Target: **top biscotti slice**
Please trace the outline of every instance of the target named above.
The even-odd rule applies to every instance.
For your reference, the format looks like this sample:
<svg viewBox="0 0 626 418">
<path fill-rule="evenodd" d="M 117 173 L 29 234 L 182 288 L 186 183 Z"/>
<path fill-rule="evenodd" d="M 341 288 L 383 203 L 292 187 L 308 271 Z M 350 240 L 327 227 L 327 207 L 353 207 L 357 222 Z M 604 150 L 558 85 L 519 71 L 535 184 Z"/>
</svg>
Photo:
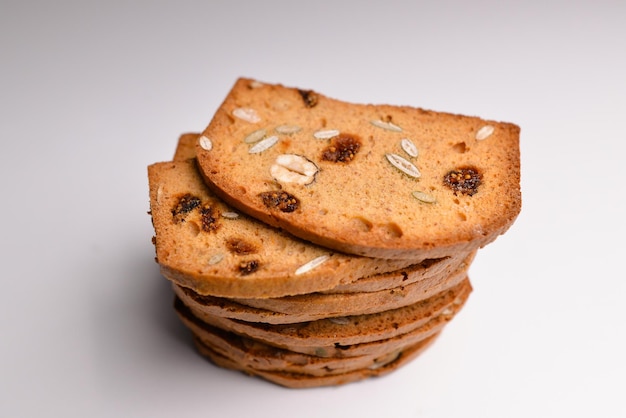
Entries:
<svg viewBox="0 0 626 418">
<path fill-rule="evenodd" d="M 512 124 L 403 106 L 351 104 L 330 98 L 312 91 L 262 83 L 248 79 L 238 79 L 197 143 L 197 158 L 206 182 L 225 201 L 256 218 L 320 245 L 348 253 L 380 258 L 413 259 L 439 257 L 484 246 L 509 228 L 521 209 L 519 145 L 519 127 Z"/>
</svg>

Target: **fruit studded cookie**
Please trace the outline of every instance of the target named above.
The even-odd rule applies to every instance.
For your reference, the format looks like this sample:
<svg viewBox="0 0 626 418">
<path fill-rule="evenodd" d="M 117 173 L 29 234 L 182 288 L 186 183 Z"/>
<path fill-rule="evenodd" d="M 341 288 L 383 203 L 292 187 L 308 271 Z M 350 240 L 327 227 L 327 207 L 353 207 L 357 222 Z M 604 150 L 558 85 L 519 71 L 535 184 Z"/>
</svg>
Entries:
<svg viewBox="0 0 626 418">
<path fill-rule="evenodd" d="M 314 91 L 268 84 L 248 79 L 239 79 L 197 141 L 196 149 L 198 162 L 205 180 L 213 191 L 230 205 L 268 224 L 279 227 L 298 237 L 338 251 L 371 257 L 403 259 L 420 259 L 446 256 L 462 251 L 467 253 L 492 241 L 510 227 L 521 209 L 519 146 L 519 129 L 517 125 L 403 106 L 352 104 L 329 98 Z"/>
</svg>

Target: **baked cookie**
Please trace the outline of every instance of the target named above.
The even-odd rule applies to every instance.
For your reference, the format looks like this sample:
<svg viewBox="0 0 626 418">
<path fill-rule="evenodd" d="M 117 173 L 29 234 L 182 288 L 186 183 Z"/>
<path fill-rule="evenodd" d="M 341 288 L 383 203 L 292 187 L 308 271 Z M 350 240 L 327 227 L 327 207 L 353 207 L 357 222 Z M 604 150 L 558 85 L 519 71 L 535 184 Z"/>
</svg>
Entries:
<svg viewBox="0 0 626 418">
<path fill-rule="evenodd" d="M 249 79 L 239 79 L 197 141 L 196 149 L 198 162 L 206 182 L 217 195 L 234 207 L 268 224 L 279 227 L 298 237 L 338 251 L 370 257 L 418 260 L 443 257 L 460 252 L 468 253 L 491 242 L 510 227 L 521 209 L 519 138 L 520 127 L 512 124 L 403 106 L 352 104 L 333 99 L 313 91 L 262 83 Z"/>
</svg>

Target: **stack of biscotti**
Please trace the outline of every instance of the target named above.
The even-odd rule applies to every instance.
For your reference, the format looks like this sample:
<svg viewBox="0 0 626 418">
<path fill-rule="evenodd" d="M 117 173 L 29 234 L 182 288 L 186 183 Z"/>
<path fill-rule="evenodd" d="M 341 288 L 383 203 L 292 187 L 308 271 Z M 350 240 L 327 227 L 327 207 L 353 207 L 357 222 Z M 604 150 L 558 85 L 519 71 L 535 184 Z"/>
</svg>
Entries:
<svg viewBox="0 0 626 418">
<path fill-rule="evenodd" d="M 191 331 L 198 351 L 219 366 L 239 370 L 288 387 L 310 387 L 342 384 L 390 372 L 420 354 L 464 305 L 472 289 L 467 274 L 476 251 L 510 228 L 520 210 L 519 129 L 516 125 L 407 107 L 349 104 L 306 90 L 239 79 L 202 133 L 181 135 L 173 161 L 154 164 L 149 167 L 150 201 L 157 261 L 164 276 L 172 282 L 176 313 Z"/>
</svg>

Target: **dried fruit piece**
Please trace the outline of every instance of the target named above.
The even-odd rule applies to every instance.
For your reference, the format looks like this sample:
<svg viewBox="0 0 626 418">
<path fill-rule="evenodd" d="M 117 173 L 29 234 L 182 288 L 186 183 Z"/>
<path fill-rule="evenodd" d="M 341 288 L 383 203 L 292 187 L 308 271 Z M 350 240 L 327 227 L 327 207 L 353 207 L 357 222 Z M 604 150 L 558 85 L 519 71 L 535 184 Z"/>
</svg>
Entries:
<svg viewBox="0 0 626 418">
<path fill-rule="evenodd" d="M 237 108 L 232 111 L 234 116 L 240 119 L 250 123 L 258 123 L 261 119 L 257 112 L 253 109 L 249 108 Z"/>
<path fill-rule="evenodd" d="M 281 183 L 294 183 L 304 185 L 311 184 L 314 180 L 316 175 L 319 170 L 316 165 L 305 157 L 295 154 L 282 154 L 276 157 L 275 163 L 270 168 L 270 174 L 275 180 Z"/>
<path fill-rule="evenodd" d="M 219 224 L 217 220 L 218 214 L 216 214 L 213 208 L 208 205 L 204 205 L 200 210 L 201 218 L 201 222 L 202 230 L 206 232 L 211 232 L 216 230 L 219 228 Z"/>
<path fill-rule="evenodd" d="M 298 132 L 302 129 L 300 126 L 294 125 L 280 125 L 275 128 L 275 131 L 280 134 L 288 135 L 293 134 Z"/>
<path fill-rule="evenodd" d="M 298 209 L 300 203 L 298 199 L 294 196 L 286 192 L 282 191 L 273 191 L 269 192 L 264 192 L 259 194 L 265 206 L 272 210 L 276 209 L 288 213 L 292 212 Z"/>
<path fill-rule="evenodd" d="M 278 141 L 278 136 L 270 136 L 258 142 L 250 148 L 248 152 L 252 154 L 260 153 L 266 150 L 275 145 Z"/>
<path fill-rule="evenodd" d="M 424 192 L 420 191 L 412 191 L 412 196 L 418 200 L 424 203 L 435 203 L 437 199 L 433 196 Z"/>
<path fill-rule="evenodd" d="M 250 144 L 255 143 L 261 140 L 265 137 L 267 133 L 265 129 L 259 129 L 252 132 L 248 135 L 245 137 L 244 142 Z"/>
<path fill-rule="evenodd" d="M 493 126 L 489 125 L 485 125 L 478 130 L 475 137 L 476 140 L 483 140 L 487 138 L 493 133 L 495 129 Z"/>
<path fill-rule="evenodd" d="M 171 211 L 173 217 L 174 223 L 179 223 L 184 221 L 186 217 L 191 211 L 200 206 L 201 202 L 200 198 L 189 193 L 187 193 L 180 197 L 174 208 Z"/>
<path fill-rule="evenodd" d="M 239 272 L 243 275 L 248 275 L 254 272 L 258 269 L 260 265 L 258 261 L 256 260 L 251 260 L 247 261 L 244 261 L 239 264 L 238 268 Z"/>
<path fill-rule="evenodd" d="M 361 140 L 356 136 L 347 134 L 343 134 L 335 138 L 334 138 L 329 146 L 323 150 L 321 158 L 323 161 L 339 162 L 347 163 L 353 160 L 356 154 L 359 150 L 361 146 Z"/>
<path fill-rule="evenodd" d="M 395 132 L 402 132 L 402 128 L 396 125 L 391 122 L 387 122 L 380 120 L 374 120 L 370 121 L 370 123 L 375 126 L 383 129 Z"/>
<path fill-rule="evenodd" d="M 411 140 L 407 138 L 403 138 L 401 141 L 401 146 L 402 148 L 409 156 L 414 158 L 418 156 L 418 150 L 416 146 Z"/>
<path fill-rule="evenodd" d="M 295 275 L 300 275 L 305 273 L 319 266 L 328 260 L 331 257 L 327 254 L 318 257 L 312 260 L 301 266 L 295 271 Z"/>
<path fill-rule="evenodd" d="M 207 151 L 209 151 L 212 149 L 213 145 L 211 139 L 205 136 L 206 135 L 201 135 L 198 140 L 201 147 L 203 149 Z"/>
<path fill-rule="evenodd" d="M 229 251 L 234 254 L 241 255 L 255 254 L 258 250 L 257 247 L 253 244 L 241 238 L 234 237 L 226 240 L 226 246 Z"/>
<path fill-rule="evenodd" d="M 329 130 L 321 130 L 317 131 L 312 135 L 317 139 L 330 139 L 340 134 L 340 130 L 331 129 Z"/>
<path fill-rule="evenodd" d="M 314 91 L 310 90 L 298 90 L 298 91 L 307 107 L 311 108 L 317 105 L 318 101 L 318 97 L 316 93 Z"/>
<path fill-rule="evenodd" d="M 389 153 L 385 155 L 388 161 L 395 167 L 404 173 L 410 176 L 416 178 L 420 178 L 421 174 L 415 165 L 410 162 L 404 158 L 396 154 Z"/>
<path fill-rule="evenodd" d="M 453 190 L 455 194 L 458 192 L 467 195 L 472 196 L 478 191 L 478 187 L 481 185 L 482 179 L 482 175 L 475 167 L 464 167 L 448 172 L 444 177 L 443 181 L 445 185 Z"/>
</svg>

